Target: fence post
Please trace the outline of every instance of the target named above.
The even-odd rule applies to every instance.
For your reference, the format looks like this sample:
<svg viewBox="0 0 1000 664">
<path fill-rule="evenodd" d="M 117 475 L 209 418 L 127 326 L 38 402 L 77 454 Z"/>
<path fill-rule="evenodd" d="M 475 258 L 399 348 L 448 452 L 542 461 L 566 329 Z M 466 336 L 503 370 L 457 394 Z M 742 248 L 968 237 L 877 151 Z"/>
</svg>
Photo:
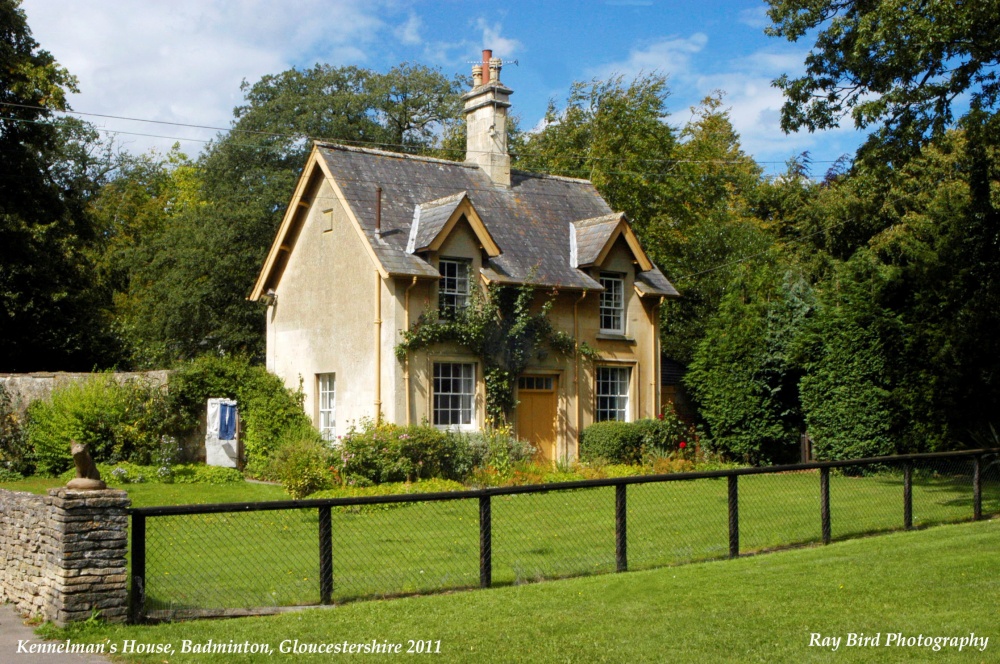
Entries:
<svg viewBox="0 0 1000 664">
<path fill-rule="evenodd" d="M 320 603 L 326 605 L 331 604 L 333 587 L 332 540 L 332 533 L 331 510 L 330 506 L 319 506 L 318 511 L 319 563 Z"/>
<path fill-rule="evenodd" d="M 908 530 L 912 529 L 912 462 L 906 460 L 903 467 L 904 472 L 903 479 L 904 521 L 904 529 Z"/>
<path fill-rule="evenodd" d="M 977 455 L 974 459 L 973 488 L 973 518 L 978 521 L 982 519 L 982 503 L 981 480 L 981 455 Z"/>
<path fill-rule="evenodd" d="M 738 557 L 740 548 L 739 543 L 739 521 L 738 488 L 738 476 L 731 474 L 728 478 L 728 498 L 729 520 L 729 557 L 734 558 Z"/>
<path fill-rule="evenodd" d="M 820 488 L 821 510 L 821 526 L 822 540 L 824 544 L 829 544 L 832 537 L 831 527 L 830 498 L 829 467 L 824 467 L 820 469 Z"/>
<path fill-rule="evenodd" d="M 131 580 L 129 621 L 134 624 L 142 622 L 145 616 L 146 547 L 146 539 L 145 516 L 141 514 L 133 514 L 131 526 Z"/>
<path fill-rule="evenodd" d="M 480 532 L 480 586 L 484 588 L 490 587 L 492 583 L 492 557 L 491 534 L 492 529 L 491 522 L 491 499 L 489 495 L 484 495 L 479 498 Z"/>
<path fill-rule="evenodd" d="M 616 492 L 615 516 L 616 552 L 616 572 L 627 572 L 627 485 L 620 484 L 615 486 Z"/>
</svg>

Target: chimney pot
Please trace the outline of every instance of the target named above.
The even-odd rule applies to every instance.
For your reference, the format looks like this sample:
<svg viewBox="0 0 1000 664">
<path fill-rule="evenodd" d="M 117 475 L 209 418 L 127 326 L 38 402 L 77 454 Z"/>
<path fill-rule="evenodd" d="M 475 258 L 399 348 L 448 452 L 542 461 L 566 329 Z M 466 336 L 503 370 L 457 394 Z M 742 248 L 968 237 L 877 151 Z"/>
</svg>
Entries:
<svg viewBox="0 0 1000 664">
<path fill-rule="evenodd" d="M 502 65 L 502 60 L 499 58 L 492 58 L 489 60 L 490 80 L 500 84 L 500 73 Z"/>
<path fill-rule="evenodd" d="M 507 151 L 507 110 L 510 106 L 509 97 L 512 91 L 499 82 L 499 76 L 502 60 L 493 57 L 491 49 L 483 49 L 483 63 L 473 66 L 473 89 L 464 95 L 467 136 L 466 162 L 479 166 L 496 186 L 510 187 L 510 156 Z"/>
<path fill-rule="evenodd" d="M 486 84 L 490 82 L 490 62 L 492 58 L 492 49 L 483 49 L 482 54 L 482 71 L 483 79 L 482 83 Z"/>
</svg>

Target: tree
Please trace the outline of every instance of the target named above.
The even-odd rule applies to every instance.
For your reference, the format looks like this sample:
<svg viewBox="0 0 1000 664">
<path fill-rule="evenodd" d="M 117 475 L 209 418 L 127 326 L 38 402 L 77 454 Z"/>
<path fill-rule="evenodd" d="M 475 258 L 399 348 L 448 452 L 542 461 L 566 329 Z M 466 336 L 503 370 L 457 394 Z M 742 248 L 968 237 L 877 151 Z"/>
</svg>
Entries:
<svg viewBox="0 0 1000 664">
<path fill-rule="evenodd" d="M 573 84 L 563 111 L 550 102 L 542 131 L 529 135 L 520 153 L 514 155 L 513 165 L 521 169 L 589 179 L 614 210 L 625 212 L 641 237 L 655 212 L 663 209 L 664 199 L 663 187 L 676 141 L 674 130 L 666 123 L 666 100 L 669 94 L 665 77 L 647 73 L 627 83 L 622 76 Z"/>
<path fill-rule="evenodd" d="M 782 126 L 787 132 L 804 127 L 812 131 L 836 126 L 849 113 L 858 129 L 880 124 L 871 143 L 892 146 L 892 152 L 910 154 L 932 135 L 940 136 L 953 122 L 953 106 L 961 95 L 967 95 L 971 108 L 992 111 L 1000 100 L 1000 81 L 995 67 L 1000 63 L 1000 23 L 990 18 L 1000 15 L 1000 1 L 978 0 L 971 2 L 859 2 L 855 0 L 769 0 L 771 25 L 765 32 L 794 41 L 816 30 L 815 45 L 806 58 L 806 74 L 793 79 L 785 75 L 774 81 L 787 97 L 782 110 Z"/>
<path fill-rule="evenodd" d="M 102 294 L 94 290 L 88 252 L 96 237 L 86 213 L 86 204 L 106 170 L 106 153 L 99 148 L 94 130 L 78 120 L 54 117 L 53 111 L 67 110 L 66 92 L 76 91 L 76 80 L 33 40 L 19 1 L 0 0 L 0 155 L 0 287 L 0 371 L 25 371 L 46 369 L 77 370 L 112 364 L 117 356 L 114 341 L 108 337 L 102 311 Z"/>
<path fill-rule="evenodd" d="M 235 109 L 232 130 L 213 141 L 195 163 L 137 164 L 123 172 L 122 195 L 137 205 L 130 212 L 143 218 L 126 223 L 133 228 L 152 225 L 135 247 L 126 242 L 128 295 L 119 297 L 118 315 L 140 364 L 161 365 L 207 353 L 248 355 L 259 362 L 264 354 L 264 319 L 259 304 L 246 301 L 314 139 L 421 152 L 436 141 L 441 126 L 458 110 L 457 84 L 433 69 L 404 64 L 384 74 L 354 67 L 319 65 L 307 70 L 292 69 L 242 86 L 246 102 Z"/>
<path fill-rule="evenodd" d="M 654 260 L 676 283 L 683 298 L 668 302 L 663 311 L 663 348 L 673 359 L 688 363 L 733 279 L 739 279 L 739 261 L 765 252 L 775 242 L 766 225 L 754 216 L 751 204 L 762 181 L 762 170 L 742 149 L 739 136 L 733 127 L 721 93 L 715 93 L 691 109 L 691 118 L 682 129 L 669 166 L 670 177 L 664 180 L 664 198 L 662 208 L 648 211 L 653 217 L 645 230 L 643 241 Z"/>
</svg>

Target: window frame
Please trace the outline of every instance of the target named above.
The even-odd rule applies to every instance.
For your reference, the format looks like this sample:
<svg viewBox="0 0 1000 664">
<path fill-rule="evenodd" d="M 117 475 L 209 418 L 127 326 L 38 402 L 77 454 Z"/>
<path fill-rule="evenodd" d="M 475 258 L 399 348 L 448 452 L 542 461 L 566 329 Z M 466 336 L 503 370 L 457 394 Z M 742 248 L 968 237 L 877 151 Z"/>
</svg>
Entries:
<svg viewBox="0 0 1000 664">
<path fill-rule="evenodd" d="M 432 366 L 431 379 L 431 424 L 437 428 L 444 430 L 474 431 L 479 430 L 476 405 L 478 366 L 476 362 L 454 361 L 435 361 Z M 453 386 L 453 381 L 459 381 L 459 391 L 445 391 L 441 388 L 444 381 L 449 381 L 449 387 Z M 439 370 L 446 366 L 452 368 L 449 376 L 440 375 Z M 458 413 L 458 421 L 451 415 L 440 417 L 445 413 Z M 460 368 L 460 375 L 454 375 L 455 368 Z M 441 402 L 446 398 L 450 400 L 446 406 Z M 458 408 L 454 407 L 454 399 L 458 399 Z"/>
<path fill-rule="evenodd" d="M 316 394 L 317 418 L 317 426 L 324 440 L 331 441 L 336 441 L 336 372 L 331 372 L 316 374 L 317 389 Z M 328 401 L 324 398 L 328 396 Z"/>
<path fill-rule="evenodd" d="M 595 383 L 594 422 L 617 421 L 628 422 L 632 421 L 631 404 L 632 406 L 631 387 L 633 372 L 633 366 L 605 365 L 596 366 Z M 614 392 L 603 390 L 602 386 L 617 386 L 618 391 Z M 612 378 L 608 373 L 615 372 L 618 376 Z M 602 406 L 602 399 L 607 399 L 606 405 Z M 612 417 L 606 416 L 613 413 L 616 415 Z M 621 417 L 616 416 L 620 413 Z"/>
<path fill-rule="evenodd" d="M 438 262 L 438 270 L 441 275 L 438 285 L 438 314 L 440 318 L 452 319 L 459 312 L 463 310 L 468 306 L 471 293 L 471 283 L 472 263 L 470 259 L 451 257 L 441 257 Z M 446 267 L 454 267 L 455 275 L 446 274 Z M 449 287 L 449 280 L 455 281 L 455 287 Z M 446 303 L 446 298 L 452 299 L 451 303 Z M 464 291 L 461 287 L 464 280 Z M 464 269 L 464 276 L 460 274 Z"/>
<path fill-rule="evenodd" d="M 599 281 L 604 290 L 601 291 L 599 299 L 599 330 L 601 334 L 626 335 L 626 327 L 625 274 L 613 272 L 600 272 Z M 618 327 L 614 328 L 605 327 L 606 318 L 617 321 Z M 607 298 L 611 298 L 610 303 Z"/>
</svg>

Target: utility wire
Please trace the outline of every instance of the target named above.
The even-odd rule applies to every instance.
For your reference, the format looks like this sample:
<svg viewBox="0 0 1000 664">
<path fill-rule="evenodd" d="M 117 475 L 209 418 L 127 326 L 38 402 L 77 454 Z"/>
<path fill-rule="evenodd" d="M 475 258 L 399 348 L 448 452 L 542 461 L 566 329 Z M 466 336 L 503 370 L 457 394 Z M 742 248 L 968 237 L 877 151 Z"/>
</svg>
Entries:
<svg viewBox="0 0 1000 664">
<path fill-rule="evenodd" d="M 159 124 L 173 126 L 278 138 L 292 139 L 311 138 L 306 135 L 241 129 L 233 127 L 229 128 L 140 118 L 125 116 L 53 109 L 39 106 L 0 101 L 0 106 L 4 106 L 56 112 L 73 115 Z M 689 160 L 644 158 L 636 160 L 640 162 L 678 164 L 679 163 L 704 164 L 785 164 L 786 161 L 777 160 L 759 161 L 749 158 L 742 160 Z M 312 140 L 362 146 L 366 145 L 401 148 L 412 148 L 412 145 L 372 141 L 341 139 L 313 138 Z M 603 160 L 616 160 L 616 157 L 598 157 L 576 154 L 566 154 L 562 157 L 574 159 Z M 106 130 L 107 132 L 170 139 L 173 137 Z M 429 148 L 436 151 L 451 152 L 465 152 L 465 150 L 449 148 Z M 208 140 L 179 138 L 175 140 L 184 140 L 205 143 L 212 142 Z M 812 160 L 812 163 L 836 163 L 837 160 Z M 536 152 L 519 153 L 520 156 L 541 156 Z M 17 121 L 17 118 L 9 118 Z"/>
<path fill-rule="evenodd" d="M 178 137 L 110 129 L 94 126 L 95 130 L 106 134 L 125 135 L 165 139 L 170 140 L 195 142 L 206 144 L 211 143 L 211 140 Z M 638 171 L 616 171 L 601 169 L 601 175 L 636 176 L 652 178 L 688 177 L 686 173 L 680 173 L 674 170 L 660 172 Z M 734 164 L 748 166 L 754 165 L 749 161 L 723 161 L 671 160 L 674 166 L 687 163 L 700 164 Z M 577 179 L 587 179 L 593 175 L 593 169 L 584 169 L 568 170 L 557 173 L 546 171 L 531 171 L 545 175 L 558 176 L 568 173 L 576 173 Z M 58 125 L 50 122 L 17 118 L 6 118 L 15 122 L 57 127 Z M 370 145 L 380 146 L 385 145 L 380 143 L 359 141 L 340 141 L 339 144 L 355 147 L 352 143 L 357 143 L 363 146 Z M 281 151 L 281 148 L 275 146 L 251 145 L 254 149 Z M 451 152 L 458 151 L 453 149 L 429 148 L 433 150 Z M 416 155 L 409 152 L 405 155 L 419 158 L 426 155 Z M 665 162 L 669 160 L 638 160 L 642 161 L 651 161 Z M 335 143 L 333 141 L 315 139 L 321 142 Z M 518 152 L 511 156 L 518 156 Z M 762 162 L 766 163 L 779 163 L 777 162 Z M 248 147 L 244 144 L 239 147 Z M 295 138 L 308 138 L 303 136 Z"/>
</svg>

